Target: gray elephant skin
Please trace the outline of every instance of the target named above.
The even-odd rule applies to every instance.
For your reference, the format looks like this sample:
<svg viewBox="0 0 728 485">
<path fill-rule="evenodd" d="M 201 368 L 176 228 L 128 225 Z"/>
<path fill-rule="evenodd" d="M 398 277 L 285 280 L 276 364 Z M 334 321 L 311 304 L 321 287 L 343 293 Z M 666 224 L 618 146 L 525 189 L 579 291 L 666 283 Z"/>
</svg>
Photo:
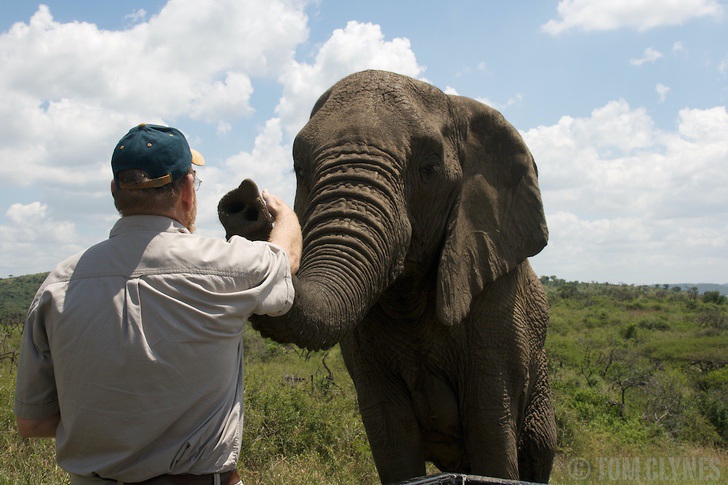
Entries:
<svg viewBox="0 0 728 485">
<path fill-rule="evenodd" d="M 297 294 L 291 311 L 279 318 L 253 316 L 252 325 L 265 337 L 313 350 L 328 348 L 338 343 L 357 391 L 360 410 L 380 479 L 386 484 L 424 475 L 426 461 L 432 461 L 441 471 L 547 483 L 555 454 L 556 436 L 544 346 L 548 320 L 547 298 L 527 259 L 544 249 L 548 236 L 533 157 L 515 128 L 497 111 L 472 99 L 447 94 L 426 83 L 390 72 L 363 71 L 340 80 L 319 98 L 308 122 L 294 140 L 293 152 L 297 186 L 294 209 L 300 219 L 304 237 L 301 267 L 293 281 Z"/>
</svg>

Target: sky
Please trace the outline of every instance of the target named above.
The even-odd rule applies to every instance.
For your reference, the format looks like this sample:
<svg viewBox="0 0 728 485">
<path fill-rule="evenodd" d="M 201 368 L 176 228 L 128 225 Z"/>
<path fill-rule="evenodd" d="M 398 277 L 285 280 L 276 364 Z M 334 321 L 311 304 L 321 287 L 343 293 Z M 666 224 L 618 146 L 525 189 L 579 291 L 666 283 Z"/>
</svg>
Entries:
<svg viewBox="0 0 728 485">
<path fill-rule="evenodd" d="M 574 281 L 634 284 L 728 283 L 728 0 L 447 0 L 368 0 L 362 3 L 337 0 L 100 0 L 60 1 L 3 0 L 0 16 L 0 238 L 0 278 L 50 271 L 58 262 L 105 238 L 118 217 L 109 192 L 111 151 L 118 140 L 138 122 L 177 126 L 208 161 L 197 173 L 203 182 L 198 194 L 198 234 L 225 237 L 215 211 L 220 197 L 249 177 L 292 205 L 295 189 L 290 146 L 320 94 L 343 76 L 368 68 L 393 71 L 429 82 L 447 93 L 470 97 L 497 108 L 519 131 L 535 157 L 550 237 L 548 246 L 530 261 L 537 274 Z"/>
</svg>

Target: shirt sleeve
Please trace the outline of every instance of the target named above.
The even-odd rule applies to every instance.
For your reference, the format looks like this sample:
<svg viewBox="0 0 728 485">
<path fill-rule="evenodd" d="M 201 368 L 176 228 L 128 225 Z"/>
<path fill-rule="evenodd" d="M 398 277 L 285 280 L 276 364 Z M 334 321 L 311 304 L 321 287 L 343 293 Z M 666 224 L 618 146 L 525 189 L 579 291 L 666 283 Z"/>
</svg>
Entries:
<svg viewBox="0 0 728 485">
<path fill-rule="evenodd" d="M 52 297 L 41 289 L 31 305 L 24 327 L 17 373 L 14 412 L 19 417 L 32 420 L 40 419 L 60 412 L 56 388 L 54 369 L 44 319 L 44 309 L 50 306 Z"/>
<path fill-rule="evenodd" d="M 288 312 L 293 304 L 295 294 L 288 256 L 282 248 L 272 243 L 261 243 L 267 248 L 260 252 L 265 261 L 263 267 L 267 268 L 258 286 L 259 296 L 258 302 L 253 311 L 254 314 L 275 316 L 279 316 Z"/>
</svg>

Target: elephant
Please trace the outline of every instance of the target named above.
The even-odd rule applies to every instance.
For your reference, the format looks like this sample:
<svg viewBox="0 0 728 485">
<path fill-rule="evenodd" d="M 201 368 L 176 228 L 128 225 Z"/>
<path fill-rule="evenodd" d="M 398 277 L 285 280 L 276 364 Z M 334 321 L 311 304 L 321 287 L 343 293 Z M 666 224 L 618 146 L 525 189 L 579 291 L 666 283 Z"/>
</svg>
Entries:
<svg viewBox="0 0 728 485">
<path fill-rule="evenodd" d="M 546 247 L 548 234 L 534 159 L 517 130 L 496 110 L 471 98 L 447 94 L 425 82 L 392 72 L 367 70 L 344 77 L 322 94 L 292 145 L 296 183 L 294 208 L 303 228 L 303 251 L 300 268 L 293 280 L 296 296 L 291 311 L 280 317 L 252 316 L 251 323 L 264 337 L 316 351 L 338 344 L 356 389 L 359 408 L 379 477 L 384 484 L 424 476 L 428 460 L 445 472 L 547 483 L 554 458 L 556 434 L 544 345 L 549 316 L 546 294 L 527 259 Z M 246 204 L 229 199 L 218 207 L 222 215 L 243 209 Z M 225 231 L 241 235 L 244 222 Z"/>
</svg>

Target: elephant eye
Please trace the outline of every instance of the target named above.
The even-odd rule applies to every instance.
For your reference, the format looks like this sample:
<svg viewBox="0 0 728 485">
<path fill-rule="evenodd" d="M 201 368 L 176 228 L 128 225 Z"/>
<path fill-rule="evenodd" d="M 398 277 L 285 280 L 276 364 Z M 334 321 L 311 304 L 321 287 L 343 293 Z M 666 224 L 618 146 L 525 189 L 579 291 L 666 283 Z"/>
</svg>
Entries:
<svg viewBox="0 0 728 485">
<path fill-rule="evenodd" d="M 423 182 L 428 182 L 435 178 L 442 169 L 442 157 L 434 150 L 427 150 L 429 153 L 421 158 L 418 170 L 420 178 Z"/>
<path fill-rule="evenodd" d="M 422 180 L 426 182 L 431 180 L 434 176 L 435 177 L 439 170 L 439 157 L 431 156 L 420 165 L 419 172 Z"/>
</svg>

